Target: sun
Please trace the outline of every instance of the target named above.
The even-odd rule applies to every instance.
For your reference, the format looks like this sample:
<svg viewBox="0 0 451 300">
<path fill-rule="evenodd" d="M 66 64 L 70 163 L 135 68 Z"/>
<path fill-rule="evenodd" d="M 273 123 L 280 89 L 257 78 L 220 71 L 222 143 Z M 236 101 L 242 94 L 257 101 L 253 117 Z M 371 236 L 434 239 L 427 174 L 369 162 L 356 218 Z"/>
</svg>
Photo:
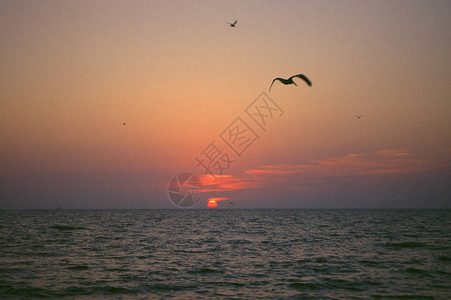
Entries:
<svg viewBox="0 0 451 300">
<path fill-rule="evenodd" d="M 217 206 L 217 202 L 214 200 L 210 200 L 209 202 L 208 200 L 207 206 L 210 208 L 216 208 Z"/>
</svg>

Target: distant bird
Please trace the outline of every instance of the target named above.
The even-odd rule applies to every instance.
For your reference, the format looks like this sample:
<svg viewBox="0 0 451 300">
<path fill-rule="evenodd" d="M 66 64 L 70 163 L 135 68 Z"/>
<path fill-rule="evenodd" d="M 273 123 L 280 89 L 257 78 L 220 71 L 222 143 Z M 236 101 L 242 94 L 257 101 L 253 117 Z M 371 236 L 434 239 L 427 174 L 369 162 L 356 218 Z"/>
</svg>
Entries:
<svg viewBox="0 0 451 300">
<path fill-rule="evenodd" d="M 121 123 L 125 126 L 127 123 L 125 122 Z"/>
<path fill-rule="evenodd" d="M 294 78 L 298 77 L 302 79 L 310 86 L 312 86 L 312 84 L 310 80 L 304 75 L 302 74 L 297 74 L 299 75 L 294 75 L 289 78 L 290 79 L 276 78 L 273 80 L 269 90 L 270 91 L 273 84 L 276 80 L 277 80 L 284 84 L 284 85 L 293 84 L 297 86 L 297 84 L 293 81 L 293 77 Z"/>
<path fill-rule="evenodd" d="M 359 115 L 357 116 L 355 117 L 359 119 L 364 115 Z"/>
<path fill-rule="evenodd" d="M 236 19 L 233 23 L 226 22 L 231 26 L 229 27 L 236 27 L 237 21 Z"/>
</svg>

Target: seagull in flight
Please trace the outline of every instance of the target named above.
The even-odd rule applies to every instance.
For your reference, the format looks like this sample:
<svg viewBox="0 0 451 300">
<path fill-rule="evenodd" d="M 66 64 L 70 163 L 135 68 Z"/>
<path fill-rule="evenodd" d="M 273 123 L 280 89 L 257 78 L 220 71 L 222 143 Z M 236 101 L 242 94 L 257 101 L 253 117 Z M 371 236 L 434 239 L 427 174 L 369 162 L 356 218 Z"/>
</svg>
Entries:
<svg viewBox="0 0 451 300">
<path fill-rule="evenodd" d="M 269 90 L 270 91 L 273 84 L 276 80 L 277 80 L 284 84 L 284 85 L 293 84 L 297 86 L 297 84 L 293 81 L 293 77 L 294 78 L 298 77 L 302 79 L 310 86 L 312 86 L 312 84 L 310 80 L 304 75 L 302 74 L 297 74 L 299 75 L 294 75 L 287 79 L 281 78 L 276 78 L 273 80 Z"/>
<path fill-rule="evenodd" d="M 356 118 L 360 119 L 363 115 L 364 114 L 356 116 Z"/>
<path fill-rule="evenodd" d="M 236 19 L 233 23 L 226 22 L 231 26 L 229 27 L 236 27 L 237 21 Z"/>
</svg>

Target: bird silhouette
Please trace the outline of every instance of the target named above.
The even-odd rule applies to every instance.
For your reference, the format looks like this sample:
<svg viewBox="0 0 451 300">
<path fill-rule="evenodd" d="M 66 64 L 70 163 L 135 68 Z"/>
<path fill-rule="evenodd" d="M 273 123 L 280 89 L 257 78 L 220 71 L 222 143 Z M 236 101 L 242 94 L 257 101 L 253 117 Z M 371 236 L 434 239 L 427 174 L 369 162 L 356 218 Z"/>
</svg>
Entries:
<svg viewBox="0 0 451 300">
<path fill-rule="evenodd" d="M 125 122 L 121 123 L 125 126 L 127 123 Z"/>
<path fill-rule="evenodd" d="M 236 19 L 233 23 L 226 22 L 231 26 L 229 27 L 236 27 L 237 21 Z"/>
<path fill-rule="evenodd" d="M 276 78 L 273 80 L 271 85 L 269 91 L 271 91 L 271 88 L 274 82 L 277 80 L 284 84 L 284 85 L 293 84 L 297 86 L 297 84 L 293 81 L 293 77 L 294 78 L 298 77 L 302 79 L 310 86 L 312 86 L 312 84 L 310 80 L 304 75 L 302 74 L 297 74 L 299 75 L 294 75 L 287 79 L 281 78 Z"/>
<path fill-rule="evenodd" d="M 360 119 L 363 115 L 364 114 L 360 115 L 359 115 L 355 117 Z"/>
</svg>

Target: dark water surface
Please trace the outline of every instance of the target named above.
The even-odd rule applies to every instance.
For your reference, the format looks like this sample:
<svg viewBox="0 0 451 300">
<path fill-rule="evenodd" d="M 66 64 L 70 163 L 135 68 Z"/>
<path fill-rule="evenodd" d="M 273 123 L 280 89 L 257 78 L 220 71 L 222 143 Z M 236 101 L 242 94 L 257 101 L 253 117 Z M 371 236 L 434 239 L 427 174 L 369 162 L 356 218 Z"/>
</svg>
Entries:
<svg viewBox="0 0 451 300">
<path fill-rule="evenodd" d="M 23 210 L 19 211 L 0 211 L 0 298 L 68 298 L 169 299 L 275 299 L 380 298 L 451 299 L 451 210 L 53 210 Z"/>
</svg>

